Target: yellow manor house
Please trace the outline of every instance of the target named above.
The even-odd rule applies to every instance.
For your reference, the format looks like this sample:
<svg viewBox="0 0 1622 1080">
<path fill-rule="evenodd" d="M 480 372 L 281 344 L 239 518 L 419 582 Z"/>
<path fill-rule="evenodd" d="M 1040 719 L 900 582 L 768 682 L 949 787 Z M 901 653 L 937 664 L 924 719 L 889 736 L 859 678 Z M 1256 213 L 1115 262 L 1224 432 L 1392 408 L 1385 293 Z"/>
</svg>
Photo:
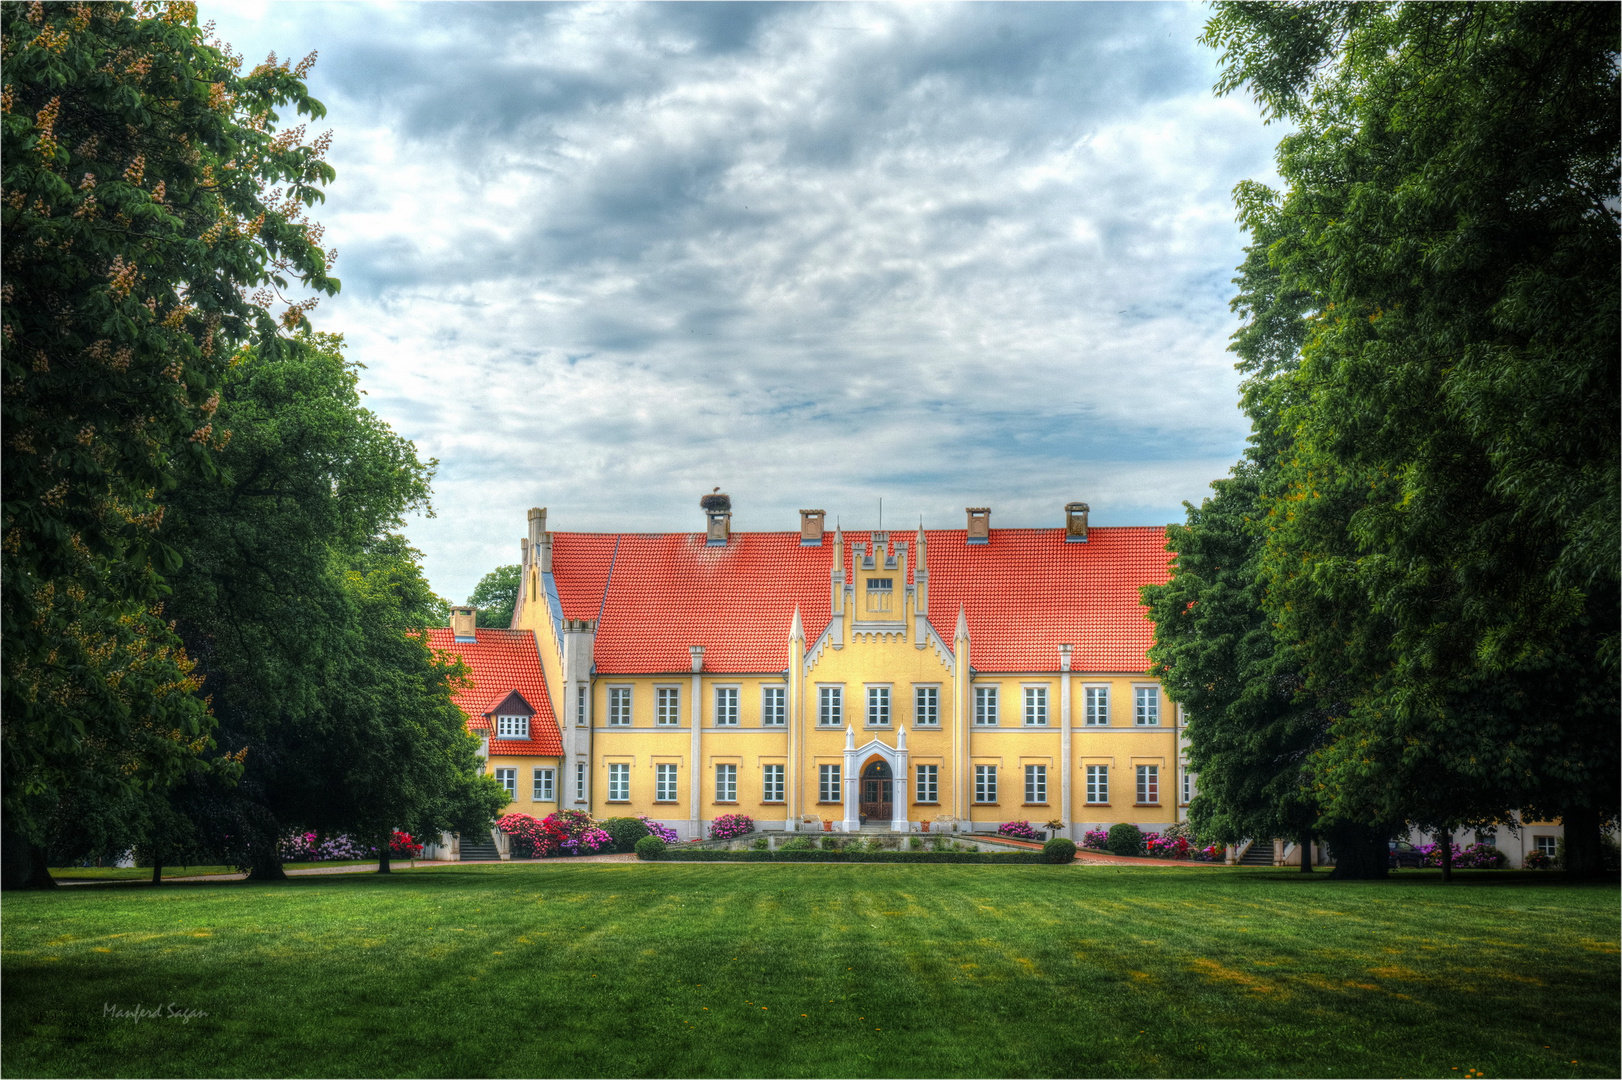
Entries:
<svg viewBox="0 0 1622 1080">
<path fill-rule="evenodd" d="M 856 831 L 860 829 L 994 831 L 1004 823 L 1026 820 L 1079 840 L 1083 831 L 1127 820 L 1151 828 L 1180 820 L 1194 787 L 1181 758 L 1181 716 L 1146 669 L 1152 630 L 1137 590 L 1168 578 L 1164 528 L 1088 526 L 1086 504 L 1069 503 L 1060 529 L 992 529 L 989 508 L 969 508 L 964 530 L 828 533 L 822 510 L 802 510 L 799 532 L 732 532 L 730 499 L 718 493 L 702 499 L 707 528 L 701 533 L 549 533 L 545 509 L 530 510 L 519 597 L 510 630 L 474 629 L 475 610 L 454 608 L 451 627 L 432 631 L 432 644 L 464 659 L 474 684 L 458 696 L 492 772 L 512 794 L 512 810 L 542 816 L 562 807 L 584 809 L 597 817 L 646 815 L 697 839 L 719 815 L 743 813 L 763 829 Z"/>
</svg>

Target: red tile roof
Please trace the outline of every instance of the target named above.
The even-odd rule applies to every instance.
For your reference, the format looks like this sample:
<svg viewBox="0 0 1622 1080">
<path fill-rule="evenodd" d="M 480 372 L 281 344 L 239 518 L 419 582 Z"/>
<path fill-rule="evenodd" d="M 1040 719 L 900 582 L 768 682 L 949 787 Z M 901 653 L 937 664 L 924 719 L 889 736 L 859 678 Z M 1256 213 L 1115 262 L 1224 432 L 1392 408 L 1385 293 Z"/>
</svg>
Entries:
<svg viewBox="0 0 1622 1080">
<path fill-rule="evenodd" d="M 688 671 L 690 645 L 704 645 L 706 672 L 773 672 L 787 666 L 787 639 L 793 611 L 798 605 L 809 646 L 828 624 L 832 533 L 822 547 L 801 547 L 798 533 L 735 533 L 726 547 L 706 547 L 703 534 L 554 534 L 554 577 L 566 618 L 593 618 L 602 612 L 593 652 L 598 672 L 606 675 Z M 1153 629 L 1138 598 L 1139 586 L 1167 581 L 1169 559 L 1162 527 L 1095 527 L 1084 544 L 1065 542 L 1063 529 L 994 529 L 987 544 L 966 545 L 964 530 L 927 530 L 931 623 L 950 644 L 961 603 L 970 627 L 972 665 L 979 671 L 1056 671 L 1059 643 L 1073 644 L 1073 671 L 1144 672 Z M 908 543 L 909 581 L 917 559 L 915 532 L 891 532 L 891 541 Z M 870 542 L 870 533 L 846 533 L 848 581 L 856 547 Z"/>
<path fill-rule="evenodd" d="M 474 642 L 456 642 L 450 627 L 429 628 L 429 646 L 459 656 L 469 671 L 472 683 L 454 694 L 457 704 L 468 717 L 468 726 L 471 731 L 490 733 L 490 754 L 559 756 L 562 752 L 561 738 L 546 686 L 535 637 L 529 630 L 476 629 Z M 530 739 L 494 739 L 489 715 L 515 690 L 536 710 L 530 719 Z"/>
</svg>

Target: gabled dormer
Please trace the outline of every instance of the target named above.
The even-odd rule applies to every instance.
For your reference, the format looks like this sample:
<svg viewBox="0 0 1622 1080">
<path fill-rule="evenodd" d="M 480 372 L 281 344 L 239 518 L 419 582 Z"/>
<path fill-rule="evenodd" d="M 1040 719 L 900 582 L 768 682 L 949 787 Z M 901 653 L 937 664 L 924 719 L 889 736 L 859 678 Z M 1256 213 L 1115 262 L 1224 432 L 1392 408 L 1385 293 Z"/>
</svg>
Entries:
<svg viewBox="0 0 1622 1080">
<path fill-rule="evenodd" d="M 530 739 L 532 719 L 536 711 L 517 690 L 512 690 L 498 703 L 484 714 L 490 725 L 490 729 L 495 738 L 512 739 Z"/>
</svg>

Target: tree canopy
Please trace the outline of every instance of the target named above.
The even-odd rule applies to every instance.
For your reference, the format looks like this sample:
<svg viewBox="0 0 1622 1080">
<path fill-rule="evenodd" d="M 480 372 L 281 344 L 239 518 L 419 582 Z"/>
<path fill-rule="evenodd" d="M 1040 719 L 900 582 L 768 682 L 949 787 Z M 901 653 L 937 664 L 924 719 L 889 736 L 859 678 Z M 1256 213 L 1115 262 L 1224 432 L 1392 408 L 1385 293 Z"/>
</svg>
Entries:
<svg viewBox="0 0 1622 1080">
<path fill-rule="evenodd" d="M 1258 484 L 1255 557 L 1242 576 L 1289 665 L 1303 675 L 1298 701 L 1327 710 L 1327 730 L 1311 764 L 1322 821 L 1457 823 L 1523 810 L 1566 820 L 1572 862 L 1581 867 L 1617 806 L 1618 420 L 1617 8 L 1604 5 L 1218 4 L 1203 40 L 1222 51 L 1221 93 L 1247 86 L 1267 116 L 1294 124 L 1277 149 L 1282 190 L 1241 184 L 1240 215 L 1253 237 L 1235 305 L 1248 317 L 1234 344 L 1252 375 L 1244 390 Z M 1163 611 L 1161 657 L 1173 682 L 1201 628 L 1198 615 L 1179 626 Z M 1211 595 L 1193 582 L 1180 593 L 1198 606 Z M 1204 753 L 1198 713 L 1190 726 L 1196 757 Z M 1212 514 L 1191 517 L 1190 530 L 1211 529 Z"/>
<path fill-rule="evenodd" d="M 519 565 L 510 565 L 497 568 L 483 577 L 467 600 L 467 604 L 478 608 L 477 623 L 478 627 L 501 628 L 510 628 L 517 601 L 521 575 Z"/>
</svg>

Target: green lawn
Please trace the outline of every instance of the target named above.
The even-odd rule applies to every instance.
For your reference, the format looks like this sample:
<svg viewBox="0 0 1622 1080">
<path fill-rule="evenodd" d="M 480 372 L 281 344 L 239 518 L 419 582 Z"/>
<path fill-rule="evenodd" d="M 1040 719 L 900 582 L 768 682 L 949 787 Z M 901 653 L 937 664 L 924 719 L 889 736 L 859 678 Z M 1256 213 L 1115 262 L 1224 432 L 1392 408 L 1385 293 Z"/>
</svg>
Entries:
<svg viewBox="0 0 1622 1080">
<path fill-rule="evenodd" d="M 1463 872 L 1447 887 L 1431 873 L 1406 872 L 1388 883 L 1337 883 L 1288 871 L 1088 867 L 595 863 L 432 868 L 255 884 L 87 887 L 6 897 L 3 927 L 5 1070 L 9 1075 L 1025 1076 L 1098 1075 L 1509 1076 L 1610 1077 L 1619 1075 L 1618 892 L 1614 886 L 1568 887 L 1549 876 Z M 163 1014 L 131 1020 L 107 1014 L 140 1006 Z"/>
</svg>

